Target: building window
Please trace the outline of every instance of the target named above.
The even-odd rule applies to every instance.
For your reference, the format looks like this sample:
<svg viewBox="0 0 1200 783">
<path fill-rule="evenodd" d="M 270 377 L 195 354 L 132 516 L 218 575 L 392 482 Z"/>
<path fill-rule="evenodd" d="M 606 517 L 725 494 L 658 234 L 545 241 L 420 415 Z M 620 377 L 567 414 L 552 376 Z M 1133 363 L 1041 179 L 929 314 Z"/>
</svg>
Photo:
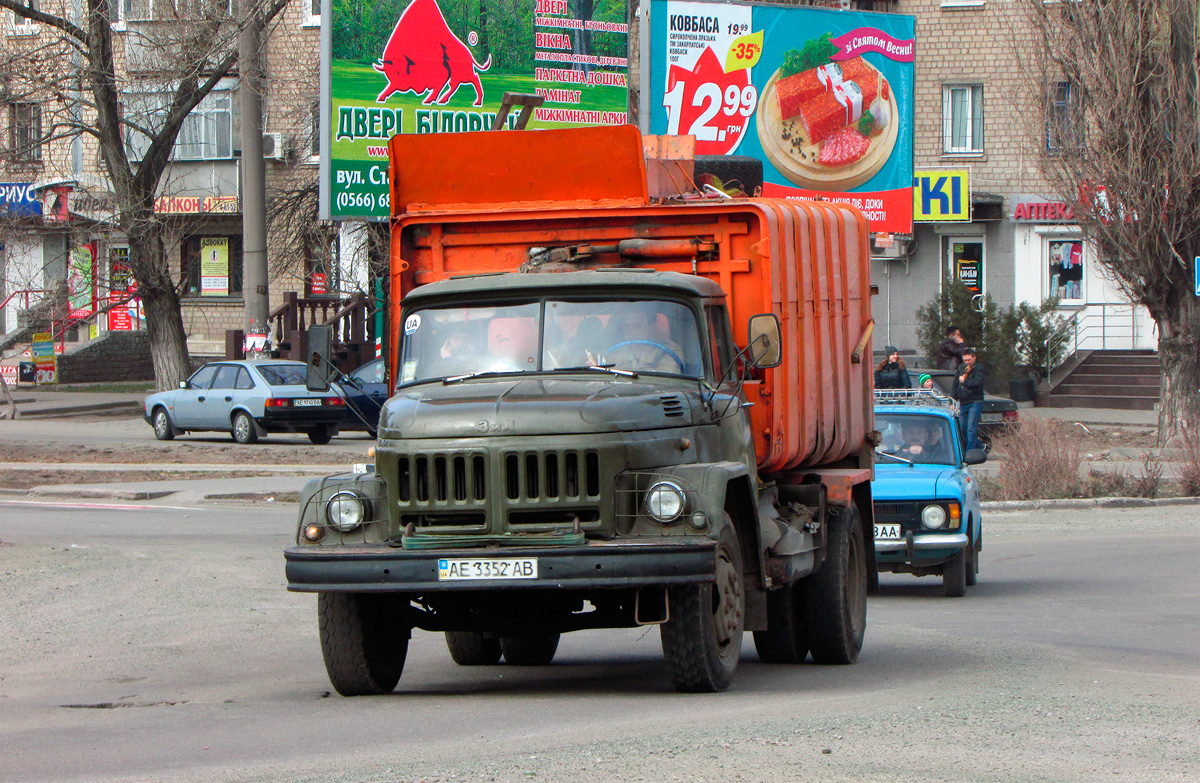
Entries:
<svg viewBox="0 0 1200 783">
<path fill-rule="evenodd" d="M 309 156 L 312 158 L 319 158 L 320 152 L 320 105 L 319 101 L 312 101 L 310 105 L 310 131 L 311 139 L 309 147 Z"/>
<path fill-rule="evenodd" d="M 14 11 L 11 12 L 12 26 L 11 33 L 18 35 L 36 34 L 37 30 L 37 22 L 24 16 L 21 16 Z M 40 10 L 40 4 L 39 0 L 17 0 L 20 4 L 29 9 L 35 11 Z"/>
<path fill-rule="evenodd" d="M 983 152 L 983 85 L 944 85 L 943 90 L 943 151 L 948 154 L 979 154 Z"/>
<path fill-rule="evenodd" d="M 119 20 L 123 22 L 132 21 L 143 21 L 198 20 L 210 18 L 213 11 L 220 11 L 225 18 L 231 15 L 231 2 L 220 3 L 209 0 L 114 0 L 119 9 Z"/>
<path fill-rule="evenodd" d="M 335 297 L 340 295 L 339 262 L 339 242 L 336 234 L 314 234 L 305 242 L 305 297 Z"/>
<path fill-rule="evenodd" d="M 198 236 L 186 238 L 182 243 L 181 276 L 184 298 L 223 297 L 240 297 L 242 293 L 243 266 L 242 236 Z"/>
<path fill-rule="evenodd" d="M 173 156 L 175 160 L 220 160 L 233 158 L 233 107 L 232 94 L 228 89 L 210 92 L 185 119 L 176 140 Z M 122 108 L 125 118 L 135 125 L 146 129 L 149 134 L 155 135 L 160 131 L 169 98 L 166 94 L 127 95 Z M 130 128 L 126 135 L 128 155 L 134 160 L 141 160 L 149 148 L 152 136 Z"/>
<path fill-rule="evenodd" d="M 1064 150 L 1077 149 L 1083 141 L 1083 135 L 1081 114 L 1076 103 L 1073 99 L 1070 82 L 1058 82 L 1052 86 L 1048 97 L 1046 131 L 1046 148 L 1048 153 L 1057 154 Z"/>
<path fill-rule="evenodd" d="M 983 295 L 984 277 L 984 242 L 979 238 L 966 238 L 946 237 L 946 256 L 949 275 L 963 284 L 975 296 Z"/>
<path fill-rule="evenodd" d="M 302 21 L 302 26 L 307 27 L 319 27 L 321 23 L 321 0 L 309 0 L 305 16 Z"/>
<path fill-rule="evenodd" d="M 1083 243 L 1079 238 L 1047 240 L 1046 244 L 1049 275 L 1049 296 L 1056 298 L 1063 302 L 1077 303 L 1083 301 L 1083 266 L 1084 262 Z"/>
<path fill-rule="evenodd" d="M 36 162 L 42 159 L 41 141 L 42 133 L 42 113 L 40 104 L 30 103 L 10 103 L 10 122 L 9 145 L 13 162 Z"/>
</svg>

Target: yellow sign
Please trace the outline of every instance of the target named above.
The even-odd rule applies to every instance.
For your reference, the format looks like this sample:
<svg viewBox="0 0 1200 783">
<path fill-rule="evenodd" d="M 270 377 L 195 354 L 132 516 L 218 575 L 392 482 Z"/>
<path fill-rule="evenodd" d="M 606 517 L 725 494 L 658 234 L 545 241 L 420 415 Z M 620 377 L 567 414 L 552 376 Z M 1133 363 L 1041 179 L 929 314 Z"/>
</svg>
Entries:
<svg viewBox="0 0 1200 783">
<path fill-rule="evenodd" d="M 913 187 L 913 222 L 971 222 L 971 206 L 969 170 L 932 170 L 914 172 Z"/>
<path fill-rule="evenodd" d="M 201 296 L 227 296 L 229 292 L 229 241 L 227 237 L 217 238 L 200 238 Z"/>
<path fill-rule="evenodd" d="M 36 333 L 32 336 L 31 347 L 31 355 L 34 360 L 36 369 L 35 384 L 57 383 L 55 344 L 53 333 Z"/>
<path fill-rule="evenodd" d="M 762 52 L 764 39 L 764 32 L 760 31 L 752 34 L 742 36 L 734 40 L 730 45 L 724 66 L 725 72 L 730 73 L 735 71 L 752 67 L 758 63 Z"/>
</svg>

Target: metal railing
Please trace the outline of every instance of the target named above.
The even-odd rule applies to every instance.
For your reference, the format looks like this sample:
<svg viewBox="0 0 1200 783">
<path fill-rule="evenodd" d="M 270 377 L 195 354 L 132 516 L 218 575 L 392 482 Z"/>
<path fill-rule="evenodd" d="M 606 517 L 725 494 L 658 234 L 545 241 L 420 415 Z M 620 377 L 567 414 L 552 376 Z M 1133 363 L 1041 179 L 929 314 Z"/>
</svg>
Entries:
<svg viewBox="0 0 1200 783">
<path fill-rule="evenodd" d="M 1100 350 L 1133 349 L 1138 345 L 1139 329 L 1137 306 L 1132 304 L 1096 303 L 1086 303 L 1082 310 L 1072 315 L 1070 320 L 1071 338 L 1071 353 L 1076 354 L 1081 350 Z"/>
</svg>

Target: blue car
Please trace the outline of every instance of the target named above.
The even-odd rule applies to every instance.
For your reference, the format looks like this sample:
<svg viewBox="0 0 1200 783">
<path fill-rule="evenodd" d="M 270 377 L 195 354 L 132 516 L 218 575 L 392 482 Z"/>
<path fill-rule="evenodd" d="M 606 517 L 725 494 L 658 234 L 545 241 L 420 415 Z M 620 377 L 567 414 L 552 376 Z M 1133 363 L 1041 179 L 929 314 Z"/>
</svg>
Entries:
<svg viewBox="0 0 1200 783">
<path fill-rule="evenodd" d="M 874 502 L 874 545 L 878 571 L 922 576 L 941 575 L 945 596 L 963 596 L 966 587 L 976 584 L 982 540 L 982 522 L 978 485 L 968 466 L 987 461 L 985 450 L 962 451 L 956 403 L 937 392 L 918 390 L 876 391 L 875 410 L 876 428 L 881 435 L 872 487 Z"/>
<path fill-rule="evenodd" d="M 336 434 L 346 412 L 345 401 L 333 391 L 312 393 L 305 387 L 306 366 L 303 362 L 283 360 L 221 361 L 203 365 L 186 381 L 180 382 L 179 388 L 150 395 L 144 402 L 144 418 L 152 427 L 158 440 L 172 440 L 179 432 L 220 431 L 229 432 L 237 443 L 248 444 L 271 432 L 305 432 L 313 444 L 325 444 Z"/>
<path fill-rule="evenodd" d="M 335 384 L 342 394 L 347 404 L 347 415 L 341 429 L 365 429 L 371 436 L 375 437 L 381 410 L 388 397 L 386 377 L 387 369 L 384 357 L 380 357 L 366 363 Z"/>
</svg>

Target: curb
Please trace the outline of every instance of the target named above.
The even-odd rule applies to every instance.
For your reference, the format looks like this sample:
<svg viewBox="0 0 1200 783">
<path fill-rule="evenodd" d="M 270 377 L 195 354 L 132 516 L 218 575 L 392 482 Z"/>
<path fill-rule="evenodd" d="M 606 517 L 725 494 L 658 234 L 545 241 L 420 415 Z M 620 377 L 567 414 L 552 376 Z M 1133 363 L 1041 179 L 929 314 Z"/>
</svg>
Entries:
<svg viewBox="0 0 1200 783">
<path fill-rule="evenodd" d="M 18 408 L 20 419 L 56 418 L 77 415 L 106 413 L 111 414 L 129 414 L 140 413 L 143 409 L 143 404 L 134 402 L 119 402 L 117 403 L 97 403 L 93 404 L 51 408 L 39 410 L 35 409 L 30 410 Z"/>
<path fill-rule="evenodd" d="M 149 490 L 145 491 L 133 490 L 98 490 L 62 491 L 55 488 L 33 487 L 28 492 L 28 496 L 60 498 L 133 500 L 156 500 L 176 494 L 179 490 Z"/>
<path fill-rule="evenodd" d="M 981 503 L 981 511 L 1017 511 L 1063 509 L 1112 508 L 1130 508 L 1187 505 L 1200 505 L 1200 497 L 1160 498 L 1107 497 L 1087 499 L 1054 499 L 1019 501 L 991 501 Z"/>
</svg>

